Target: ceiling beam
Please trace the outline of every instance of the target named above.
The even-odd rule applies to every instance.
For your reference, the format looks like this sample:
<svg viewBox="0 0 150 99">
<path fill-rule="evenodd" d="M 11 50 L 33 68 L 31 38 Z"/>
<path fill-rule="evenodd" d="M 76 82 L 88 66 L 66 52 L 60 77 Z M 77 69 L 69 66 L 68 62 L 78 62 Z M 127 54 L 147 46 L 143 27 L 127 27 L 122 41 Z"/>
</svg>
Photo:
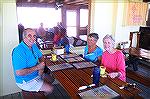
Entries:
<svg viewBox="0 0 150 99">
<path fill-rule="evenodd" d="M 67 4 L 78 3 L 82 3 L 86 1 L 87 3 L 87 0 L 71 0 L 67 2 L 63 2 Z"/>
<path fill-rule="evenodd" d="M 64 5 L 88 5 L 88 0 L 64 0 Z M 55 0 L 17 0 L 17 3 L 43 3 L 54 4 L 55 2 Z"/>
</svg>

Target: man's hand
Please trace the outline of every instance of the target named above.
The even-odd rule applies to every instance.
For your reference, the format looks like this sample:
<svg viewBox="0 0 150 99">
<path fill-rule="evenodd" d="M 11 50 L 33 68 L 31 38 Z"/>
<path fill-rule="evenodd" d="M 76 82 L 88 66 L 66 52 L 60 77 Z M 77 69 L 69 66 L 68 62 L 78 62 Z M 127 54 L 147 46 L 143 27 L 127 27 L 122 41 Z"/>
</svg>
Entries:
<svg viewBox="0 0 150 99">
<path fill-rule="evenodd" d="M 36 66 L 38 66 L 39 73 L 37 74 L 41 75 L 45 72 L 44 71 L 45 64 L 46 63 L 42 62 Z"/>
<path fill-rule="evenodd" d="M 44 70 L 45 69 L 41 69 L 41 71 L 40 69 L 38 73 L 41 77 L 42 74 L 43 76 Z"/>
<path fill-rule="evenodd" d="M 39 63 L 37 66 L 38 70 L 44 69 L 45 65 L 45 63 L 43 62 Z"/>
</svg>

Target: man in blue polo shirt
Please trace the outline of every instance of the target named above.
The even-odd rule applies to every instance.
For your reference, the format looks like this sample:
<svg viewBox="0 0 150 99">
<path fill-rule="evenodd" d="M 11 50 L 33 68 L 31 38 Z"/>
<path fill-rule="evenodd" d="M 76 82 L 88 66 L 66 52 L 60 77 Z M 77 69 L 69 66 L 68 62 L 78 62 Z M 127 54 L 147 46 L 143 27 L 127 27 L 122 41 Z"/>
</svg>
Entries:
<svg viewBox="0 0 150 99">
<path fill-rule="evenodd" d="M 39 49 L 35 43 L 36 39 L 36 34 L 34 30 L 30 28 L 26 29 L 25 29 L 23 33 L 23 40 L 18 46 L 13 49 L 12 56 L 12 64 L 13 62 L 14 73 L 16 81 L 17 86 L 22 89 L 28 91 L 44 91 L 46 95 L 52 92 L 53 88 L 53 87 L 42 78 L 42 73 L 44 69 L 45 65 L 44 61 L 42 60 L 44 59 L 42 55 L 42 54 Z"/>
</svg>

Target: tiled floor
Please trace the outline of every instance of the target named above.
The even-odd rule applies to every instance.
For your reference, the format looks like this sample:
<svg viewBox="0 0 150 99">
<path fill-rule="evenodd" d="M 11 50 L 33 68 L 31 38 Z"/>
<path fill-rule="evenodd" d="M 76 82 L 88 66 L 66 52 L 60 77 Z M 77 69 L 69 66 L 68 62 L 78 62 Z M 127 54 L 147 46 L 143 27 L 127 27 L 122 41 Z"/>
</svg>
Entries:
<svg viewBox="0 0 150 99">
<path fill-rule="evenodd" d="M 53 84 L 54 90 L 52 93 L 47 96 L 47 99 L 72 99 L 70 97 L 60 84 Z M 1 99 L 23 99 L 22 94 L 23 93 L 19 92 L 17 93 L 8 95 L 1 97 L 0 98 Z M 39 98 L 38 97 L 38 99 L 39 99 Z"/>
<path fill-rule="evenodd" d="M 1 96 L 0 99 L 23 99 L 22 95 L 19 91 L 18 93 L 10 94 L 5 96 Z"/>
<path fill-rule="evenodd" d="M 127 82 L 132 83 L 136 83 L 137 87 L 141 89 L 142 91 L 139 95 L 143 97 L 145 99 L 150 99 L 150 88 L 149 87 L 144 85 L 139 82 L 135 81 L 137 80 L 132 80 L 131 78 L 127 77 Z M 133 69 L 131 66 L 128 66 L 127 69 L 132 70 L 132 72 L 134 72 L 138 74 L 148 78 L 149 80 L 150 78 L 150 67 L 142 65 L 141 63 L 138 67 L 138 71 L 133 71 Z"/>
</svg>

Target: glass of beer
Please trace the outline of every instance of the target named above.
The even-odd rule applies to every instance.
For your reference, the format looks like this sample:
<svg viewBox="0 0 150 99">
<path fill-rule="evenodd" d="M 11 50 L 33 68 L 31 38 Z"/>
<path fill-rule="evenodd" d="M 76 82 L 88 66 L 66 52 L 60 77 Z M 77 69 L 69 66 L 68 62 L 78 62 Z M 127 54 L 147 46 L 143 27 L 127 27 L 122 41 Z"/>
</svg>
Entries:
<svg viewBox="0 0 150 99">
<path fill-rule="evenodd" d="M 56 61 L 57 59 L 57 55 L 54 53 L 52 53 L 52 61 Z"/>
<path fill-rule="evenodd" d="M 106 67 L 102 66 L 100 66 L 100 74 L 103 75 L 105 74 Z"/>
</svg>

